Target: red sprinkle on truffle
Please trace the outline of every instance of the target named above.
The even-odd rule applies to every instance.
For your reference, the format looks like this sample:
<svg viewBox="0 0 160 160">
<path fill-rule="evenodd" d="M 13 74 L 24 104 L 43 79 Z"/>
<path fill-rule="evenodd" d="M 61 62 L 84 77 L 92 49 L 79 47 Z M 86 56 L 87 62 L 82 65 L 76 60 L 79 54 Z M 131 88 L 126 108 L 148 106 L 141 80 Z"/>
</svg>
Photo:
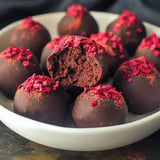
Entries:
<svg viewBox="0 0 160 160">
<path fill-rule="evenodd" d="M 59 86 L 60 82 L 59 84 L 59 81 L 55 81 L 54 79 L 47 76 L 33 74 L 31 77 L 30 77 L 23 83 L 18 86 L 18 89 L 23 88 L 24 91 L 26 92 L 30 92 L 34 91 L 35 92 L 48 93 L 52 91 L 53 90 L 57 90 Z"/>
<path fill-rule="evenodd" d="M 9 47 L 1 53 L 3 57 L 8 59 L 12 58 L 16 58 L 19 62 L 22 62 L 23 66 L 28 67 L 26 66 L 30 66 L 30 60 L 32 59 L 33 55 L 31 51 L 29 50 L 31 49 L 27 49 L 19 47 L 19 48 L 15 46 L 10 46 L 12 47 Z"/>
<path fill-rule="evenodd" d="M 141 23 L 141 19 L 140 21 L 137 16 L 133 13 L 127 10 L 124 10 L 122 14 L 121 14 L 119 18 L 116 22 L 115 24 L 114 31 L 119 32 L 120 27 L 123 26 L 131 27 L 133 24 L 137 23 Z M 143 31 L 139 29 L 136 31 L 141 32 Z"/>
<path fill-rule="evenodd" d="M 80 5 L 72 5 L 67 8 L 67 13 L 71 15 L 72 17 L 77 18 L 82 18 L 87 12 L 88 14 L 88 12 L 87 8 L 84 7 Z"/>
<path fill-rule="evenodd" d="M 57 52 L 63 50 L 65 48 L 69 47 L 73 47 L 78 48 L 83 47 L 86 52 L 86 54 L 93 54 L 95 56 L 96 54 L 100 54 L 105 53 L 105 48 L 102 46 L 96 43 L 95 41 L 85 37 L 79 36 L 69 36 L 66 38 L 61 40 L 58 46 L 54 47 L 54 52 Z"/>
<path fill-rule="evenodd" d="M 54 49 L 55 46 L 59 45 L 60 41 L 65 37 L 61 36 L 57 38 L 55 38 L 46 45 L 46 47 L 48 47 L 52 49 Z"/>
<path fill-rule="evenodd" d="M 143 57 L 139 57 L 129 61 L 125 61 L 125 62 L 121 64 L 120 69 L 121 70 L 122 70 L 123 77 L 124 79 L 128 79 L 128 82 L 131 82 L 133 77 L 135 76 L 142 75 L 140 76 L 145 76 L 149 75 L 152 71 L 154 67 L 153 64 L 151 64 L 148 60 Z"/>
<path fill-rule="evenodd" d="M 117 107 L 122 106 L 123 104 L 123 100 L 121 98 L 121 94 L 122 96 L 121 92 L 116 91 L 115 88 L 114 88 L 109 84 L 100 84 L 100 85 L 88 88 L 85 88 L 84 91 L 85 93 L 91 90 L 93 91 L 96 96 L 97 94 L 99 98 L 103 98 L 105 97 L 109 99 L 111 99 L 111 98 L 115 100 L 114 103 Z M 99 101 L 95 100 L 91 103 L 91 106 L 94 106 L 98 104 L 98 102 Z"/>
<path fill-rule="evenodd" d="M 27 27 L 26 28 L 31 30 L 42 29 L 42 27 L 38 22 L 34 20 L 30 17 L 26 18 L 25 18 L 22 24 L 23 24 Z"/>
<path fill-rule="evenodd" d="M 159 56 L 160 54 L 160 36 L 158 36 L 154 33 L 151 33 L 151 35 L 143 39 L 140 45 L 140 47 L 145 48 L 146 47 L 151 49 L 155 55 L 155 56 Z"/>
<path fill-rule="evenodd" d="M 119 48 L 119 49 L 122 54 L 123 50 L 123 46 L 121 42 L 121 39 L 115 35 L 114 34 L 113 32 L 100 32 L 96 34 L 92 34 L 90 38 L 94 40 L 98 43 L 104 46 L 105 48 L 105 46 L 107 47 L 108 44 L 112 49 Z M 106 53 L 110 55 L 112 53 L 108 53 L 108 50 L 106 49 Z M 117 55 L 116 53 L 111 56 L 115 56 Z"/>
</svg>

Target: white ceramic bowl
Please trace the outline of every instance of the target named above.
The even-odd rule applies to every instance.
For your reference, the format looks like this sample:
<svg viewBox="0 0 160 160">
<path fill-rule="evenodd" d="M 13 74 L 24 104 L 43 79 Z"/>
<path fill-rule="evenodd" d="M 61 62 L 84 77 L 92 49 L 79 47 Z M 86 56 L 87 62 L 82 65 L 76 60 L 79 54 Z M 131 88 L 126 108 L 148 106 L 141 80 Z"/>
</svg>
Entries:
<svg viewBox="0 0 160 160">
<path fill-rule="evenodd" d="M 13 102 L 9 100 L 0 93 L 0 120 L 7 126 L 17 133 L 26 138 L 35 142 L 51 147 L 68 150 L 79 151 L 95 151 L 102 150 L 111 149 L 131 144 L 140 140 L 150 135 L 159 129 L 160 129 L 160 111 L 158 110 L 142 115 L 138 115 L 128 114 L 125 124 L 113 126 L 106 127 L 90 128 L 84 128 L 62 127 L 43 123 L 24 117 L 12 112 L 12 104 Z M 45 14 L 32 17 L 41 23 L 48 29 L 51 34 L 52 38 L 57 37 L 57 24 L 64 14 L 65 13 L 52 13 L 48 14 Z M 6 27 L 0 31 L 0 52 L 9 46 L 9 41 L 11 34 L 17 25 L 21 23 L 21 20 Z M 105 13 L 101 12 L 91 12 L 97 21 L 100 27 L 100 31 L 105 31 L 106 25 L 118 16 L 114 14 Z M 155 32 L 158 34 L 160 34 L 159 28 L 153 25 L 146 23 L 144 23 L 147 29 L 147 33 Z M 67 123 L 67 127 L 72 122 L 68 120 Z"/>
</svg>

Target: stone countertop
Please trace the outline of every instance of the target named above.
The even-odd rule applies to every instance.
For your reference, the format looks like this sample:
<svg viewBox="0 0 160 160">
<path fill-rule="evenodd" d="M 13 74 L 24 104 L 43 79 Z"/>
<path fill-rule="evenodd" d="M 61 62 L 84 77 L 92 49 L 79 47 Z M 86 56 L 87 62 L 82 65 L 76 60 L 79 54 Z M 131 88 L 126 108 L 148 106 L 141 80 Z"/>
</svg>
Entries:
<svg viewBox="0 0 160 160">
<path fill-rule="evenodd" d="M 160 160 L 160 154 L 159 150 L 160 146 L 160 130 L 149 137 L 137 143 L 124 147 L 112 150 L 101 151 L 93 152 L 77 152 L 61 150 L 51 148 L 34 143 L 20 136 L 9 129 L 1 123 L 0 124 L 0 160 Z"/>
</svg>

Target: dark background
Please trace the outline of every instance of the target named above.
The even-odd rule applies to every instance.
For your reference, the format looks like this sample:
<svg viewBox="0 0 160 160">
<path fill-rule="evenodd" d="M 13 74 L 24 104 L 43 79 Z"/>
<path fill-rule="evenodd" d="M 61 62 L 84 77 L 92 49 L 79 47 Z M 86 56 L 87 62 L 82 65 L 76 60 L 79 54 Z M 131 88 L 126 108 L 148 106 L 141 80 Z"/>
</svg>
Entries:
<svg viewBox="0 0 160 160">
<path fill-rule="evenodd" d="M 65 11 L 69 5 L 74 4 L 81 4 L 86 7 L 88 8 L 88 10 L 102 11 L 116 13 L 121 13 L 124 9 L 128 9 L 133 12 L 141 19 L 147 21 L 156 25 L 160 25 L 160 1 L 156 0 L 0 0 L 0 29 L 4 27 L 12 22 L 29 16 L 46 13 L 50 12 Z"/>
</svg>

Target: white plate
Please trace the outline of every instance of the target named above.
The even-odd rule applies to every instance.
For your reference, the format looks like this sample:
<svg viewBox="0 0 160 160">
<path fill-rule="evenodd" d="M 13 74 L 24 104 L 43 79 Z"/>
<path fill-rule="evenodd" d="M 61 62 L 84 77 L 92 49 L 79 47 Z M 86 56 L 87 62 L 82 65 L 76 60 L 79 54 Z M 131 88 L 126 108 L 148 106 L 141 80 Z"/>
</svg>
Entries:
<svg viewBox="0 0 160 160">
<path fill-rule="evenodd" d="M 125 124 L 115 126 L 94 128 L 80 128 L 62 127 L 39 122 L 34 120 L 29 119 L 19 115 L 12 112 L 12 101 L 9 100 L 0 93 L 0 120 L 6 125 L 14 131 L 19 134 L 28 139 L 41 144 L 51 147 L 68 150 L 79 151 L 95 151 L 102 150 L 111 149 L 131 144 L 140 140 L 150 135 L 159 129 L 160 129 L 160 111 L 157 111 L 139 116 L 137 115 L 129 114 L 126 120 Z M 57 23 L 65 13 L 52 13 L 48 14 L 39 15 L 32 18 L 37 20 L 43 24 L 48 29 L 51 34 L 52 38 L 57 36 Z M 9 46 L 9 41 L 11 34 L 17 25 L 21 23 L 21 20 L 6 27 L 0 31 L 0 52 Z M 98 12 L 92 12 L 100 27 L 100 31 L 105 31 L 106 25 L 118 16 L 113 14 Z M 160 35 L 159 28 L 153 25 L 146 23 L 144 23 L 147 28 L 147 33 L 149 34 L 153 31 Z"/>
</svg>

